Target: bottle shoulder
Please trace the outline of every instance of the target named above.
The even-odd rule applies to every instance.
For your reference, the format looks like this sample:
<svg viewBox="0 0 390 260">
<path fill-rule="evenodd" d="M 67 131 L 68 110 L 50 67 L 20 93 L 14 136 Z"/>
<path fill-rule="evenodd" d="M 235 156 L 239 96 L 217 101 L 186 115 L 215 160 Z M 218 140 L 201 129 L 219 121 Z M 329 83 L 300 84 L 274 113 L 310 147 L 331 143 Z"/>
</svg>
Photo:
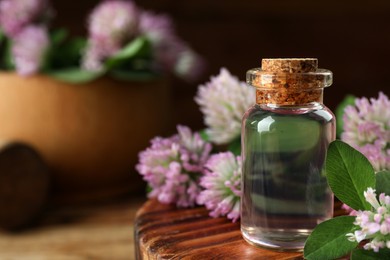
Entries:
<svg viewBox="0 0 390 260">
<path fill-rule="evenodd" d="M 278 118 L 286 117 L 293 118 L 310 118 L 314 120 L 326 121 L 327 122 L 335 121 L 335 117 L 332 111 L 324 105 L 319 103 L 314 106 L 287 107 L 276 107 L 260 106 L 256 104 L 250 107 L 246 112 L 243 117 L 243 121 L 260 121 L 265 118 L 273 117 Z"/>
</svg>

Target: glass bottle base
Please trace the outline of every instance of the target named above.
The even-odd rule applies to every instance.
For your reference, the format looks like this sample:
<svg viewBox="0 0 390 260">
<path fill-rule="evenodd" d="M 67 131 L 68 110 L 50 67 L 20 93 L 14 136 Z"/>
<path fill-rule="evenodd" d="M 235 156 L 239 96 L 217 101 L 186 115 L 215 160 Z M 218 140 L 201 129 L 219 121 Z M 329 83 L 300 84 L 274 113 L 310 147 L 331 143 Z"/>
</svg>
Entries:
<svg viewBox="0 0 390 260">
<path fill-rule="evenodd" d="M 312 230 L 302 229 L 289 230 L 281 229 L 269 229 L 265 230 L 260 228 L 246 228 L 242 227 L 241 231 L 243 238 L 249 243 L 253 245 L 277 251 L 288 252 L 299 252 L 303 251 L 304 245 L 307 238 L 310 234 Z"/>
</svg>

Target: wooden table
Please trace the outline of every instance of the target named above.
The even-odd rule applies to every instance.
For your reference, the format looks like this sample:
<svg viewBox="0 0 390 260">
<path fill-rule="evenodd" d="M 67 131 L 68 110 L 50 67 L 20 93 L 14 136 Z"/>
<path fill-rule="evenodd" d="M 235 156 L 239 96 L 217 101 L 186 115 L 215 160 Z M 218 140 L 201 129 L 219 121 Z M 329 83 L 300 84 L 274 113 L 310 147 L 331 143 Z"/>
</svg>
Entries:
<svg viewBox="0 0 390 260">
<path fill-rule="evenodd" d="M 178 209 L 174 206 L 170 205 L 164 205 L 155 200 L 148 200 L 136 214 L 135 225 L 135 238 L 137 259 L 236 259 L 278 259 L 282 260 L 293 259 L 303 259 L 302 254 L 295 252 L 286 253 L 271 251 L 253 246 L 244 241 L 241 235 L 239 222 L 233 223 L 225 218 L 212 218 L 208 216 L 209 212 L 203 207 L 199 207 L 187 209 Z M 337 210 L 334 215 L 340 215 L 343 211 Z M 336 203 L 338 210 L 340 207 L 340 203 Z"/>
<path fill-rule="evenodd" d="M 0 230 L 0 260 L 82 260 L 86 259 L 117 260 L 128 260 L 135 259 L 133 233 L 133 222 L 136 212 L 146 200 L 144 197 L 140 198 L 133 198 L 129 198 L 101 203 L 97 205 L 84 205 L 58 208 L 47 211 L 36 227 L 27 230 L 11 233 Z"/>
</svg>

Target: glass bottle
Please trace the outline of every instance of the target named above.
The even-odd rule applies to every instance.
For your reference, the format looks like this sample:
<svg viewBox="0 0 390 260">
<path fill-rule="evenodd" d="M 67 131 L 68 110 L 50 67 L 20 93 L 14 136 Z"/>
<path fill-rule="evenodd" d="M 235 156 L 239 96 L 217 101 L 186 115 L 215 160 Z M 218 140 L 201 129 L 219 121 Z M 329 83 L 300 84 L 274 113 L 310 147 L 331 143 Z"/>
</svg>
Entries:
<svg viewBox="0 0 390 260">
<path fill-rule="evenodd" d="M 333 195 L 327 184 L 324 169 L 324 162 L 329 143 L 335 139 L 335 118 L 331 111 L 322 103 L 323 97 L 323 88 L 332 85 L 332 71 L 317 68 L 317 59 L 262 59 L 262 67 L 247 71 L 247 83 L 256 88 L 256 104 L 245 113 L 242 124 L 242 150 L 243 168 L 242 185 L 243 193 L 241 201 L 241 230 L 244 238 L 252 244 L 282 251 L 302 251 L 306 239 L 317 224 L 332 217 L 333 211 Z"/>
</svg>

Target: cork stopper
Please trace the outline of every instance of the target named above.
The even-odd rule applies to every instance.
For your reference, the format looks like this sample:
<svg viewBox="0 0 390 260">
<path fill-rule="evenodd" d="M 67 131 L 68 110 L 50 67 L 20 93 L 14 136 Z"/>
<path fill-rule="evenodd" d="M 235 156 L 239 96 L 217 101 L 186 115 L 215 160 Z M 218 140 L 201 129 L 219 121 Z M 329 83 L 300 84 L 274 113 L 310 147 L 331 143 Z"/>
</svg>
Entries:
<svg viewBox="0 0 390 260">
<path fill-rule="evenodd" d="M 294 73 L 315 72 L 318 68 L 318 60 L 315 58 L 285 58 L 283 59 L 280 58 L 276 59 L 262 59 L 262 70 L 264 71 L 275 72 Z"/>
<path fill-rule="evenodd" d="M 323 92 L 323 88 L 331 85 L 332 81 L 332 74 L 329 70 L 318 69 L 318 60 L 315 58 L 280 58 L 276 59 L 263 59 L 261 68 L 254 69 L 247 71 L 247 83 L 256 87 L 256 100 L 257 104 L 264 104 L 287 105 L 294 106 L 308 104 L 314 102 L 322 102 Z"/>
</svg>

